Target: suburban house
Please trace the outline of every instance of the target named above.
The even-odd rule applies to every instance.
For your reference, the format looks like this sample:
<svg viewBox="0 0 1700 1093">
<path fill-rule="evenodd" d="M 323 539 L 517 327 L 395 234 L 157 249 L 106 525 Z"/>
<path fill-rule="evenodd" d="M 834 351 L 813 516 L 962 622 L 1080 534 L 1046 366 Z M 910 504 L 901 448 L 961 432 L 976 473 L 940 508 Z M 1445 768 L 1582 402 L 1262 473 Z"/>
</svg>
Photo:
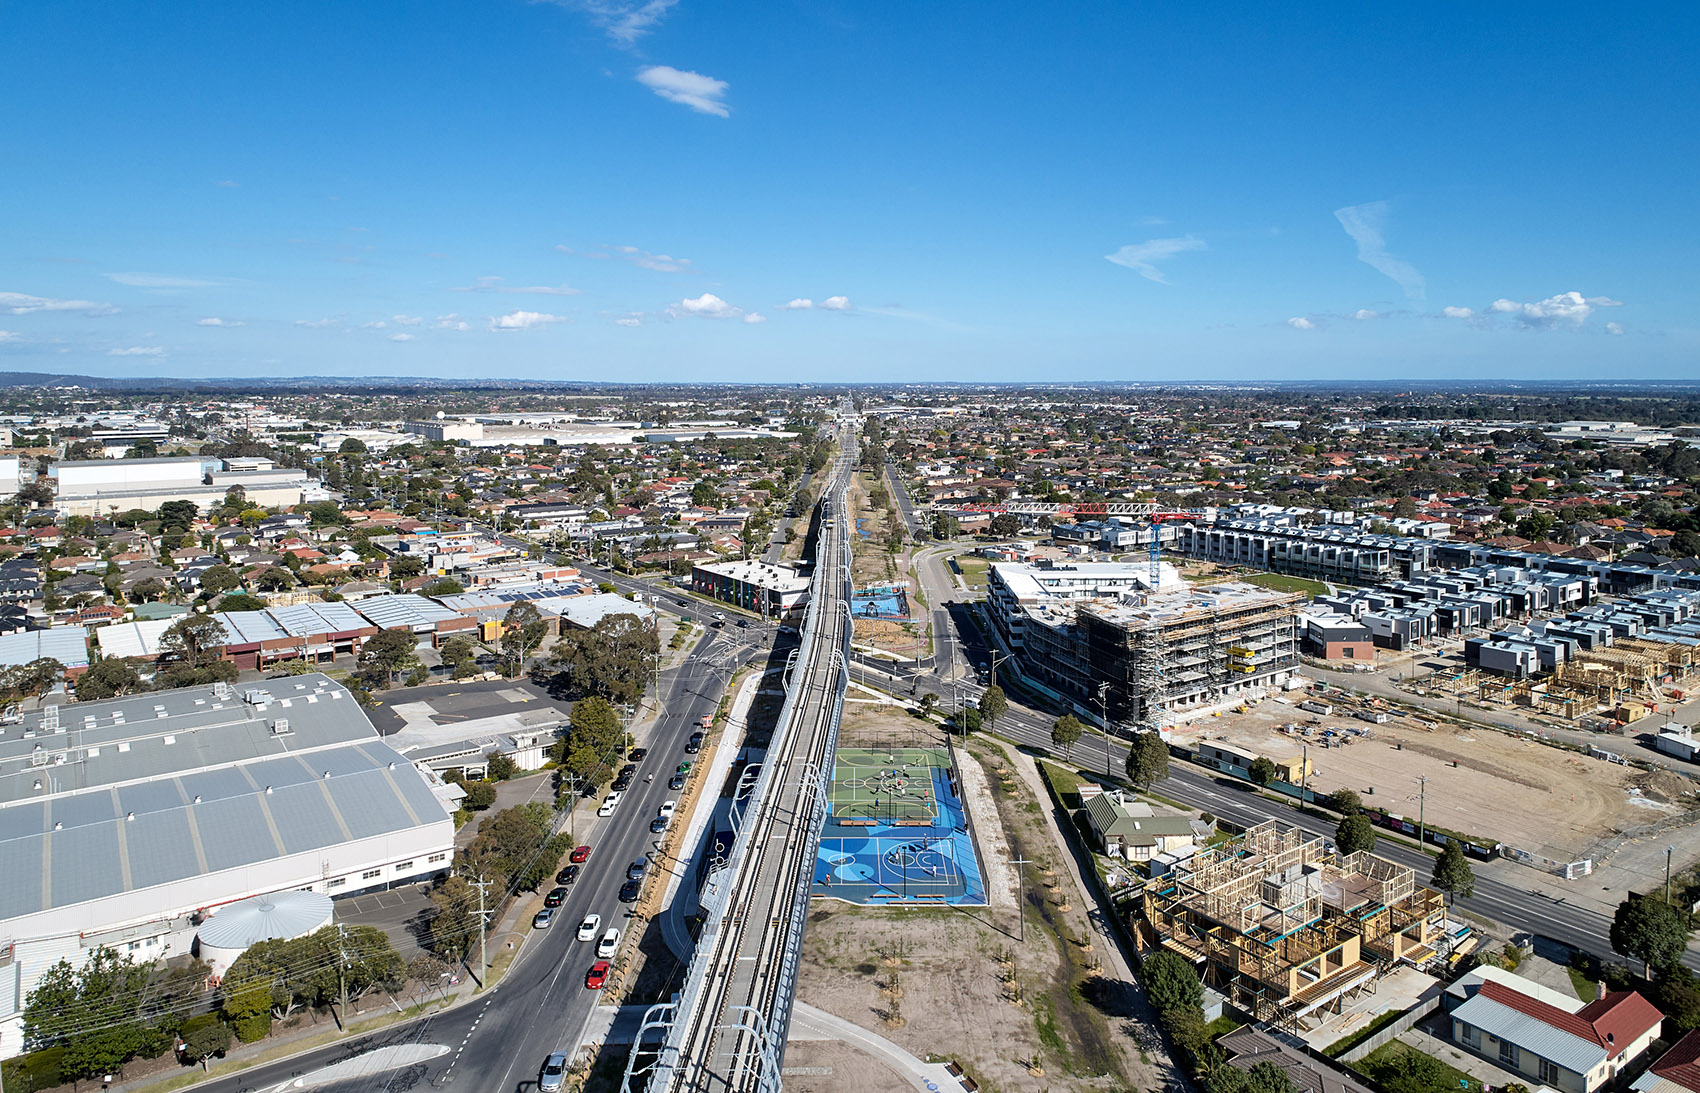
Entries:
<svg viewBox="0 0 1700 1093">
<path fill-rule="evenodd" d="M 1700 1029 L 1688 1033 L 1678 1040 L 1632 1084 L 1631 1088 L 1638 1093 L 1700 1093 Z"/>
<path fill-rule="evenodd" d="M 1196 837 L 1191 818 L 1183 815 L 1156 815 L 1150 806 L 1142 802 L 1129 802 L 1119 793 L 1100 793 L 1084 801 L 1083 812 L 1101 853 L 1131 861 L 1145 861 L 1155 856 L 1193 844 Z"/>
<path fill-rule="evenodd" d="M 1659 1034 L 1664 1016 L 1646 999 L 1634 991 L 1617 991 L 1585 1004 L 1498 969 L 1478 969 L 1448 988 L 1452 1039 L 1466 1050 L 1530 1081 L 1567 1093 L 1588 1093 L 1611 1086 L 1619 1075 L 1645 1053 Z"/>
</svg>

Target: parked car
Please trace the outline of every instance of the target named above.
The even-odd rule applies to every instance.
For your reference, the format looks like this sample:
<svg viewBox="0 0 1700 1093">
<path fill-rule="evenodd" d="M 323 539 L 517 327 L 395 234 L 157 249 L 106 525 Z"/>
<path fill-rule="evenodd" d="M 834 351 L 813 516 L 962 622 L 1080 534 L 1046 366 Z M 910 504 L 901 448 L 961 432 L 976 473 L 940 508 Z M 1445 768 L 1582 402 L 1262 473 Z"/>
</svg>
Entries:
<svg viewBox="0 0 1700 1093">
<path fill-rule="evenodd" d="M 641 881 L 633 880 L 623 884 L 618 895 L 620 902 L 627 903 L 634 903 L 640 895 L 642 886 Z"/>
<path fill-rule="evenodd" d="M 692 761 L 687 760 L 679 764 L 675 772 L 681 775 L 687 775 L 691 770 L 693 765 Z"/>
<path fill-rule="evenodd" d="M 597 812 L 597 816 L 605 818 L 611 816 L 616 809 L 622 796 L 621 792 L 611 792 L 605 799 Z"/>
<path fill-rule="evenodd" d="M 598 960 L 590 967 L 586 977 L 586 989 L 597 990 L 603 989 L 606 983 L 610 966 L 608 960 Z"/>
<path fill-rule="evenodd" d="M 686 776 L 683 774 L 676 774 L 670 778 L 668 784 L 669 788 L 676 791 L 684 788 L 686 781 Z"/>
<path fill-rule="evenodd" d="M 576 939 L 581 942 L 594 941 L 600 928 L 601 916 L 596 913 L 591 913 L 586 916 L 577 930 Z"/>
<path fill-rule="evenodd" d="M 562 886 L 569 886 L 575 882 L 581 871 L 580 865 L 568 864 L 558 871 L 555 878 L 556 884 Z"/>
<path fill-rule="evenodd" d="M 540 1072 L 538 1086 L 540 1093 L 558 1093 L 562 1090 L 567 1066 L 568 1055 L 563 1052 L 555 1052 L 548 1056 Z"/>
<path fill-rule="evenodd" d="M 635 774 L 637 767 L 635 763 L 628 763 L 622 767 L 617 776 L 624 778 Z"/>
<path fill-rule="evenodd" d="M 610 927 L 603 935 L 597 945 L 597 957 L 602 958 L 612 958 L 617 954 L 621 937 L 621 930 L 616 927 Z"/>
<path fill-rule="evenodd" d="M 581 864 L 586 862 L 591 854 L 592 850 L 591 846 L 587 845 L 580 845 L 573 850 L 568 858 L 570 862 L 576 864 Z"/>
<path fill-rule="evenodd" d="M 677 805 L 677 801 L 671 799 L 664 802 L 660 807 L 658 811 L 658 816 L 662 818 L 671 819 L 675 813 Z"/>
<path fill-rule="evenodd" d="M 555 909 L 546 907 L 535 914 L 533 924 L 533 929 L 547 929 L 552 923 L 555 913 Z"/>
<path fill-rule="evenodd" d="M 622 792 L 627 790 L 632 786 L 633 778 L 629 774 L 615 778 L 610 787 L 613 791 Z"/>
<path fill-rule="evenodd" d="M 629 865 L 626 876 L 628 880 L 641 880 L 646 874 L 650 864 L 650 859 L 646 856 L 640 856 Z"/>
<path fill-rule="evenodd" d="M 628 755 L 628 759 L 634 764 L 641 763 L 643 759 L 647 756 L 647 748 L 633 748 Z"/>
<path fill-rule="evenodd" d="M 694 732 L 689 739 L 685 747 L 686 753 L 691 754 L 699 752 L 706 736 L 701 732 Z"/>
<path fill-rule="evenodd" d="M 560 906 L 564 901 L 567 895 L 567 888 L 558 886 L 554 888 L 545 896 L 544 905 L 547 908 L 555 908 Z"/>
<path fill-rule="evenodd" d="M 651 821 L 649 829 L 651 833 L 659 834 L 666 831 L 670 824 L 670 819 L 665 816 L 659 816 Z"/>
</svg>

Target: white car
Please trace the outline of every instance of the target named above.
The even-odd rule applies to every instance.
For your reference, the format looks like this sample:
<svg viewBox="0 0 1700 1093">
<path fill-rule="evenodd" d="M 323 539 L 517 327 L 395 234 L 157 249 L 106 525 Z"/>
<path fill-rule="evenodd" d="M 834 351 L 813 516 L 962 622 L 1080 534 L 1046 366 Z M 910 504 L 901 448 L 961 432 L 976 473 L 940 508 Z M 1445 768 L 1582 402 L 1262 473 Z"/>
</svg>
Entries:
<svg viewBox="0 0 1700 1093">
<path fill-rule="evenodd" d="M 577 931 L 576 937 L 579 942 L 587 942 L 595 939 L 600 928 L 601 916 L 595 913 L 591 913 L 582 921 Z"/>
<path fill-rule="evenodd" d="M 621 792 L 612 792 L 605 799 L 597 812 L 597 816 L 605 818 L 611 816 L 617 807 L 622 797 Z"/>
<path fill-rule="evenodd" d="M 677 804 L 677 800 L 666 800 L 660 807 L 658 811 L 658 817 L 666 819 L 671 819 L 676 811 Z"/>
<path fill-rule="evenodd" d="M 618 950 L 621 937 L 621 929 L 611 927 L 603 935 L 598 943 L 596 953 L 599 959 L 610 959 L 615 956 Z"/>
</svg>

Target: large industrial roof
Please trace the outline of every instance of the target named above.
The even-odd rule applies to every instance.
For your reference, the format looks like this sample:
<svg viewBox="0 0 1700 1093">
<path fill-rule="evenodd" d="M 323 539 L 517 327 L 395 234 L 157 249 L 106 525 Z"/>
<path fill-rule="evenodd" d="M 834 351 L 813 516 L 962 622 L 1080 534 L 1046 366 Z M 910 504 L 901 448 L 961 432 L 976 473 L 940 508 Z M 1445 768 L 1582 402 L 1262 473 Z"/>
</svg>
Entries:
<svg viewBox="0 0 1700 1093">
<path fill-rule="evenodd" d="M 409 829 L 445 819 L 445 811 L 421 775 L 380 739 L 350 693 L 320 674 L 237 688 L 201 687 L 32 711 L 20 723 L 0 727 L 0 920 Z"/>
<path fill-rule="evenodd" d="M 438 622 L 458 618 L 457 613 L 437 603 L 416 594 L 395 594 L 374 597 L 357 601 L 356 610 L 373 624 L 386 628 L 430 629 Z"/>
<path fill-rule="evenodd" d="M 43 630 L 19 632 L 0 636 L 0 665 L 9 666 L 27 664 L 39 658 L 48 657 L 56 660 L 66 667 L 86 666 L 89 662 L 87 643 L 89 630 L 81 626 L 64 626 Z"/>
<path fill-rule="evenodd" d="M 300 637 L 330 633 L 340 633 L 363 629 L 372 625 L 348 604 L 337 602 L 305 603 L 292 606 L 270 608 L 269 613 L 281 628 L 291 635 Z"/>
</svg>

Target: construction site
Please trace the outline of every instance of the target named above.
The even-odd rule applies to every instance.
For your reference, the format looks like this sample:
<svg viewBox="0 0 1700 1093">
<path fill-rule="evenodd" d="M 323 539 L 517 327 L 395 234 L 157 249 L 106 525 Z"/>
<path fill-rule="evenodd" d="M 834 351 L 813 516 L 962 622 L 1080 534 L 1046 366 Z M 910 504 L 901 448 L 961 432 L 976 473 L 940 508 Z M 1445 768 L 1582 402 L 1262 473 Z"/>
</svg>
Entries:
<svg viewBox="0 0 1700 1093">
<path fill-rule="evenodd" d="M 1380 978 L 1401 964 L 1420 967 L 1443 954 L 1447 936 L 1443 896 L 1416 883 L 1413 870 L 1363 852 L 1340 856 L 1326 852 L 1322 839 L 1272 820 L 1258 824 L 1232 840 L 1205 848 L 1145 889 L 1133 927 L 1143 950 L 1167 949 L 1198 966 L 1202 981 L 1245 1014 L 1298 1035 L 1336 1013 L 1354 996 L 1375 992 Z"/>
<path fill-rule="evenodd" d="M 1696 648 L 1689 645 L 1643 638 L 1621 638 L 1609 645 L 1575 651 L 1546 677 L 1514 679 L 1478 667 L 1436 674 L 1419 685 L 1433 692 L 1525 708 L 1569 721 L 1596 719 L 1621 726 L 1632 723 L 1674 701 L 1682 701 L 1692 688 L 1696 672 Z"/>
<path fill-rule="evenodd" d="M 1154 727 L 1219 707 L 1244 692 L 1282 685 L 1298 660 L 1300 636 L 1299 611 L 1305 597 L 1238 582 L 1225 582 L 1202 587 L 1189 587 L 1080 604 L 1076 615 L 1094 688 L 1107 682 L 1101 699 L 1111 720 Z"/>
</svg>

